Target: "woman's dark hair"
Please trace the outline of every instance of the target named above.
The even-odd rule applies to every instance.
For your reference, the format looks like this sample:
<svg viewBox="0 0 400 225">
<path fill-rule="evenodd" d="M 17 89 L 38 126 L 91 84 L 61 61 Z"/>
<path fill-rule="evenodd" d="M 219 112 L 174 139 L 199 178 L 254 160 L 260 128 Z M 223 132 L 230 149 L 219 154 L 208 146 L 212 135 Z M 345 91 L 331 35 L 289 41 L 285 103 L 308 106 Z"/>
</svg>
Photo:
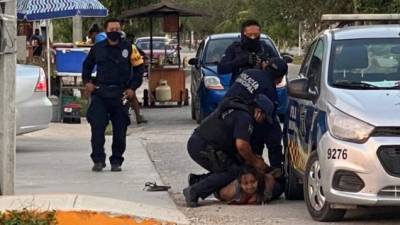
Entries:
<svg viewBox="0 0 400 225">
<path fill-rule="evenodd" d="M 249 166 L 245 166 L 241 171 L 238 177 L 238 181 L 240 185 L 242 176 L 246 175 L 247 174 L 252 174 L 256 179 L 258 183 L 257 189 L 256 191 L 257 201 L 258 203 L 262 203 L 262 200 L 264 196 L 265 186 L 265 181 L 264 174 L 262 174 L 259 172 L 253 167 Z"/>
<path fill-rule="evenodd" d="M 253 26 L 258 26 L 261 30 L 261 27 L 259 23 L 255 20 L 251 19 L 244 21 L 241 26 L 241 32 L 243 33 L 246 27 Z"/>
</svg>

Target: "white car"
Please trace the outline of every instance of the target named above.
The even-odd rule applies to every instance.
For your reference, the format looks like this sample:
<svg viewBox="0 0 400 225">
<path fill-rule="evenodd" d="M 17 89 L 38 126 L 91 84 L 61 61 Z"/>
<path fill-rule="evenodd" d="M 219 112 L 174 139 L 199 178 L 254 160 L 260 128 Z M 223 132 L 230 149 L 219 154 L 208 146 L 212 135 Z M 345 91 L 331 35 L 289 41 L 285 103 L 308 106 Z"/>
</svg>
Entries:
<svg viewBox="0 0 400 225">
<path fill-rule="evenodd" d="M 400 206 L 400 37 L 400 25 L 370 25 L 325 30 L 319 35 L 312 44 L 303 62 L 298 79 L 290 81 L 288 85 L 289 97 L 288 119 L 286 126 L 287 143 L 285 149 L 287 178 L 286 198 L 293 199 L 304 197 L 309 212 L 316 221 L 333 221 L 342 219 L 347 209 L 351 209 L 361 206 Z"/>
<path fill-rule="evenodd" d="M 47 89 L 46 77 L 42 68 L 37 66 L 23 65 L 18 64 L 16 69 L 16 133 L 19 135 L 44 129 L 48 127 L 52 117 L 52 104 L 46 95 Z"/>
</svg>

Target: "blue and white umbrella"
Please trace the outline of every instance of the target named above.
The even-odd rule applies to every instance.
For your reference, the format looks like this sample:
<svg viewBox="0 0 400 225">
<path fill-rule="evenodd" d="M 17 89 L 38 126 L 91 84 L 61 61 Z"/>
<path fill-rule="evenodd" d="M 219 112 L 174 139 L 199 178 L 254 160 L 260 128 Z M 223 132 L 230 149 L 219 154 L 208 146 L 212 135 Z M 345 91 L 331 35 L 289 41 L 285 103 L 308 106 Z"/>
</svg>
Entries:
<svg viewBox="0 0 400 225">
<path fill-rule="evenodd" d="M 108 15 L 108 10 L 97 0 L 17 0 L 17 15 L 18 19 L 31 21 L 71 17 L 75 16 L 92 17 L 104 17 Z"/>
<path fill-rule="evenodd" d="M 19 20 L 26 20 L 30 21 L 41 20 L 46 20 L 47 26 L 47 34 L 49 33 L 48 28 L 48 22 L 50 19 L 65 18 L 77 16 L 88 17 L 104 17 L 108 15 L 108 10 L 97 0 L 17 0 L 17 16 Z M 49 95 L 51 94 L 50 79 L 50 51 L 47 51 L 48 81 L 48 91 Z M 47 49 L 49 49 L 49 35 L 47 35 Z"/>
</svg>

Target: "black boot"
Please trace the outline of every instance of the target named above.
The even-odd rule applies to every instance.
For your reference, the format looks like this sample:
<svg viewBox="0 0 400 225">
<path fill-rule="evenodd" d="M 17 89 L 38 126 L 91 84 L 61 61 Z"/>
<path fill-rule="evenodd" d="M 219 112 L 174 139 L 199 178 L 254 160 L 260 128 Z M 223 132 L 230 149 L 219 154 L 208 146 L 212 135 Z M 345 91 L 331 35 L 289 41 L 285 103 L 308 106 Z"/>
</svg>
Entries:
<svg viewBox="0 0 400 225">
<path fill-rule="evenodd" d="M 99 162 L 101 163 L 94 163 L 94 166 L 92 167 L 92 171 L 97 172 L 101 172 L 106 166 L 106 164 L 104 163 Z"/>
<path fill-rule="evenodd" d="M 189 186 L 191 186 L 199 182 L 208 176 L 210 174 L 201 174 L 199 175 L 190 173 L 188 176 L 188 182 Z"/>
</svg>

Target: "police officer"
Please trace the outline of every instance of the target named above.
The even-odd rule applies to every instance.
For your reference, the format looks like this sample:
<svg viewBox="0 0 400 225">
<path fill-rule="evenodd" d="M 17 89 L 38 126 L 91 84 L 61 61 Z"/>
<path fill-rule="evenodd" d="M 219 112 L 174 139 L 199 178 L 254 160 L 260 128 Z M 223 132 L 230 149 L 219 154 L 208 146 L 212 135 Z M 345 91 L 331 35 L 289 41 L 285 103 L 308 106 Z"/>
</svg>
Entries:
<svg viewBox="0 0 400 225">
<path fill-rule="evenodd" d="M 262 61 L 265 61 L 273 57 L 278 57 L 278 53 L 263 41 L 260 40 L 261 28 L 258 22 L 254 20 L 248 20 L 243 23 L 241 29 L 241 41 L 232 43 L 226 50 L 225 54 L 218 65 L 218 74 L 225 74 L 232 73 L 231 84 L 235 81 L 239 74 L 246 69 L 255 68 L 255 67 L 260 68 Z"/>
<path fill-rule="evenodd" d="M 234 97 L 240 97 L 248 101 L 255 98 L 259 94 L 264 94 L 275 103 L 277 107 L 278 99 L 276 93 L 276 85 L 281 82 L 288 70 L 288 67 L 285 61 L 279 57 L 275 57 L 266 62 L 262 62 L 262 70 L 258 69 L 249 69 L 242 72 L 228 91 L 225 97 L 227 98 Z M 281 143 L 282 135 L 280 124 L 274 111 L 274 124 L 256 124 L 252 140 L 253 151 L 258 155 L 262 155 L 264 146 L 264 142 L 267 145 L 270 163 L 273 168 L 280 168 L 283 160 L 282 147 Z"/>
<path fill-rule="evenodd" d="M 111 164 L 111 171 L 121 171 L 121 166 L 124 160 L 123 156 L 126 146 L 126 135 L 127 127 L 130 123 L 127 100 L 131 98 L 134 94 L 134 88 L 131 79 L 132 65 L 131 60 L 132 48 L 131 44 L 121 39 L 121 22 L 116 19 L 110 19 L 105 22 L 104 28 L 107 35 L 107 39 L 95 44 L 91 49 L 87 57 L 84 62 L 82 76 L 86 89 L 91 95 L 91 102 L 87 114 L 87 119 L 91 126 L 92 138 L 91 137 L 92 151 L 91 157 L 94 163 L 92 170 L 98 172 L 105 168 L 105 164 L 106 156 L 104 148 L 105 140 L 105 131 L 110 119 L 113 127 L 113 133 L 112 154 L 109 159 Z M 96 80 L 91 76 L 95 65 L 97 65 L 97 71 Z"/>
<path fill-rule="evenodd" d="M 240 172 L 242 167 L 247 164 L 257 169 L 260 173 L 264 173 L 268 171 L 268 167 L 262 158 L 255 155 L 250 144 L 254 123 L 263 123 L 267 121 L 272 124 L 272 116 L 274 109 L 273 102 L 263 95 L 258 95 L 254 101 L 249 103 L 239 98 L 227 98 L 222 101 L 214 112 L 208 116 L 194 132 L 190 138 L 187 146 L 189 154 L 194 161 L 211 173 L 194 182 L 189 181 L 190 186 L 184 189 L 183 192 L 188 207 L 196 207 L 198 202 L 198 198 L 204 199 L 216 191 L 230 183 L 237 177 Z"/>
</svg>

